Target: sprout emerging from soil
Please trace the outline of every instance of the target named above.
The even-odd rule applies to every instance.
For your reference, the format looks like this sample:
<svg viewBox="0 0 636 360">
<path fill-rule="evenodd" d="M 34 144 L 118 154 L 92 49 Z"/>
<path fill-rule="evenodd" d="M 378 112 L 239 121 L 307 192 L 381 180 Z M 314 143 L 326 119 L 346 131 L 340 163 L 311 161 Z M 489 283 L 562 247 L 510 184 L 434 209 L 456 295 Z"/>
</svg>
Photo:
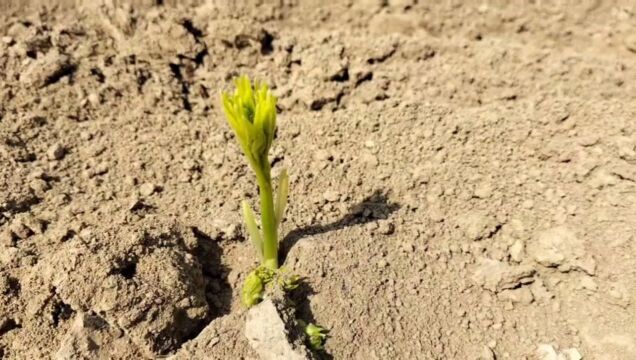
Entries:
<svg viewBox="0 0 636 360">
<path fill-rule="evenodd" d="M 261 229 L 258 228 L 253 210 L 247 202 L 243 201 L 242 207 L 243 217 L 251 239 L 262 260 L 262 265 L 273 270 L 278 269 L 278 227 L 281 223 L 286 205 L 289 182 L 287 172 L 283 170 L 279 178 L 278 194 L 274 200 L 271 173 L 271 167 L 268 157 L 268 153 L 273 141 L 276 127 L 276 105 L 277 99 L 270 91 L 266 83 L 255 82 L 253 87 L 247 76 L 241 76 L 235 80 L 236 89 L 233 94 L 222 93 L 223 108 L 226 116 L 252 169 L 255 173 L 260 192 L 261 218 Z"/>
<path fill-rule="evenodd" d="M 268 157 L 268 153 L 273 141 L 276 128 L 276 105 L 277 99 L 270 91 L 267 84 L 256 82 L 252 84 L 247 76 L 240 76 L 235 81 L 236 89 L 233 94 L 223 93 L 222 100 L 223 108 L 228 121 L 235 134 L 252 170 L 254 171 L 259 188 L 261 211 L 261 224 L 259 229 L 254 212 L 247 201 L 242 201 L 242 213 L 246 227 L 252 242 L 261 260 L 261 266 L 248 275 L 244 284 L 242 298 L 244 304 L 249 307 L 261 301 L 264 290 L 264 286 L 282 275 L 277 274 L 278 265 L 278 228 L 283 218 L 288 196 L 289 182 L 287 172 L 284 168 L 279 177 L 276 197 L 274 197 L 271 174 L 271 167 Z"/>
<path fill-rule="evenodd" d="M 312 323 L 306 324 L 302 321 L 298 321 L 299 325 L 304 328 L 305 335 L 307 336 L 309 346 L 314 350 L 324 350 L 324 344 L 327 339 L 328 335 L 328 330 L 320 326 L 316 325 Z"/>
<path fill-rule="evenodd" d="M 289 186 L 289 179 L 286 169 L 282 170 L 279 176 L 276 196 L 274 198 L 271 174 L 271 167 L 268 157 L 268 153 L 273 141 L 276 128 L 276 105 L 277 99 L 270 91 L 267 84 L 256 82 L 252 85 L 248 77 L 244 75 L 234 80 L 236 88 L 233 94 L 222 93 L 223 108 L 227 119 L 237 138 L 250 166 L 255 173 L 260 195 L 261 215 L 261 227 L 258 226 L 254 212 L 247 201 L 242 201 L 242 215 L 251 240 L 261 260 L 261 265 L 251 272 L 246 278 L 243 286 L 241 299 L 245 306 L 250 307 L 262 301 L 266 285 L 273 285 L 285 291 L 291 291 L 299 286 L 300 278 L 279 268 L 278 259 L 278 228 L 283 218 L 287 202 Z M 327 337 L 327 330 L 312 323 L 308 324 L 298 321 L 304 329 L 310 347 L 315 350 L 321 350 Z"/>
</svg>

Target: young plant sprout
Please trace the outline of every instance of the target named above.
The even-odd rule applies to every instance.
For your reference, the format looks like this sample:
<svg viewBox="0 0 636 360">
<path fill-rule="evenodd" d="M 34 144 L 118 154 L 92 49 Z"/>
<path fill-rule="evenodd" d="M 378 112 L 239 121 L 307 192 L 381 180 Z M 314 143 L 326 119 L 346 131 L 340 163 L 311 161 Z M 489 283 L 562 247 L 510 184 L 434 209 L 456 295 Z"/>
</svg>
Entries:
<svg viewBox="0 0 636 360">
<path fill-rule="evenodd" d="M 278 257 L 278 230 L 284 215 L 288 196 L 289 178 L 286 169 L 282 170 L 279 176 L 276 197 L 272 186 L 271 167 L 268 157 L 276 129 L 276 105 L 277 99 L 270 91 L 267 84 L 255 81 L 253 86 L 247 76 L 243 75 L 234 80 L 236 88 L 233 94 L 223 93 L 222 98 L 223 109 L 227 119 L 255 175 L 259 189 L 261 221 L 259 229 L 253 209 L 246 200 L 242 201 L 242 215 L 251 240 L 261 260 L 261 264 L 246 277 L 242 291 L 242 301 L 248 308 L 262 301 L 266 285 L 273 284 L 287 291 L 297 288 L 300 278 L 295 275 L 291 275 L 279 268 Z M 310 346 L 314 349 L 321 349 L 327 336 L 326 330 L 313 324 L 302 324 Z"/>
<path fill-rule="evenodd" d="M 246 200 L 242 201 L 242 213 L 246 227 L 252 242 L 261 260 L 261 266 L 252 272 L 246 279 L 243 289 L 243 302 L 248 307 L 257 303 L 261 300 L 264 286 L 278 276 L 278 228 L 283 218 L 288 196 L 289 178 L 284 168 L 279 176 L 276 197 L 272 186 L 271 169 L 268 153 L 273 141 L 276 128 L 276 105 L 277 99 L 270 91 L 267 84 L 256 82 L 252 85 L 246 75 L 238 77 L 235 81 L 236 89 L 233 94 L 223 93 L 222 98 L 223 108 L 228 121 L 235 134 L 252 170 L 254 171 L 259 189 L 261 210 L 261 225 L 259 230 L 254 212 Z M 283 281 L 291 284 L 295 280 L 288 276 Z"/>
</svg>

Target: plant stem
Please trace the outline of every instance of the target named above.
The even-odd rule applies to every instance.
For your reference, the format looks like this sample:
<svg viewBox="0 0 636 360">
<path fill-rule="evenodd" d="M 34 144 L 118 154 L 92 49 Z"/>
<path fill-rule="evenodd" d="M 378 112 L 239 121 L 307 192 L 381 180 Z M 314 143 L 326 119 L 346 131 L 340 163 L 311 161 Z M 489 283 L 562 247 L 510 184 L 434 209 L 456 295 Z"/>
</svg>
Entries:
<svg viewBox="0 0 636 360">
<path fill-rule="evenodd" d="M 262 173 L 257 173 L 257 180 L 260 192 L 261 212 L 261 223 L 263 238 L 263 265 L 271 269 L 278 269 L 278 245 L 277 222 L 275 215 L 275 211 L 273 197 L 273 191 L 271 181 L 271 176 L 269 163 L 265 161 L 266 166 L 262 169 Z"/>
</svg>

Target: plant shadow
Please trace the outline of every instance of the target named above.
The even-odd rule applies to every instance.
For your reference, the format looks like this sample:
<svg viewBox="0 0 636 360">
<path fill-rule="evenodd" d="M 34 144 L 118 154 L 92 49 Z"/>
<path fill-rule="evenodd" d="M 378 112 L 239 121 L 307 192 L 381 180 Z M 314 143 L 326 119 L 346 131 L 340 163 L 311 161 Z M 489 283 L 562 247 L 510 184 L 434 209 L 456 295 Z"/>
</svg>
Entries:
<svg viewBox="0 0 636 360">
<path fill-rule="evenodd" d="M 351 226 L 363 224 L 376 220 L 388 218 L 391 214 L 399 209 L 402 205 L 390 201 L 386 192 L 381 190 L 375 190 L 372 194 L 350 208 L 348 213 L 338 220 L 324 225 L 320 224 L 306 226 L 290 231 L 283 239 L 280 244 L 279 255 L 279 262 L 283 264 L 289 252 L 295 245 L 298 241 L 307 236 L 315 235 L 343 229 Z"/>
</svg>

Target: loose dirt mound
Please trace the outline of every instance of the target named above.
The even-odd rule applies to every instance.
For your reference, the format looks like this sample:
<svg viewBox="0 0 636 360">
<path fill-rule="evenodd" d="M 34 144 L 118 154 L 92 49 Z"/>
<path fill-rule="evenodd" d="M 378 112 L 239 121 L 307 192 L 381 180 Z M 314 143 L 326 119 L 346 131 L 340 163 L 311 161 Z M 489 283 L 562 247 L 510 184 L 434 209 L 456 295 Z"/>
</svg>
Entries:
<svg viewBox="0 0 636 360">
<path fill-rule="evenodd" d="M 256 202 L 255 182 L 219 109 L 218 91 L 229 88 L 231 79 L 242 72 L 269 81 L 280 98 L 280 126 L 272 156 L 274 173 L 287 166 L 291 173 L 291 200 L 281 242 L 286 267 L 309 280 L 296 299 L 301 316 L 331 329 L 325 359 L 516 359 L 527 358 L 636 359 L 636 87 L 636 8 L 605 2 L 467 5 L 377 0 L 344 2 L 246 1 L 231 5 L 217 0 L 185 6 L 122 4 L 106 1 L 101 5 L 10 7 L 0 17 L 0 359 L 145 358 L 171 354 L 178 359 L 233 359 L 254 357 L 243 334 L 244 314 L 237 291 L 256 259 L 244 234 L 237 206 L 244 197 Z"/>
</svg>

